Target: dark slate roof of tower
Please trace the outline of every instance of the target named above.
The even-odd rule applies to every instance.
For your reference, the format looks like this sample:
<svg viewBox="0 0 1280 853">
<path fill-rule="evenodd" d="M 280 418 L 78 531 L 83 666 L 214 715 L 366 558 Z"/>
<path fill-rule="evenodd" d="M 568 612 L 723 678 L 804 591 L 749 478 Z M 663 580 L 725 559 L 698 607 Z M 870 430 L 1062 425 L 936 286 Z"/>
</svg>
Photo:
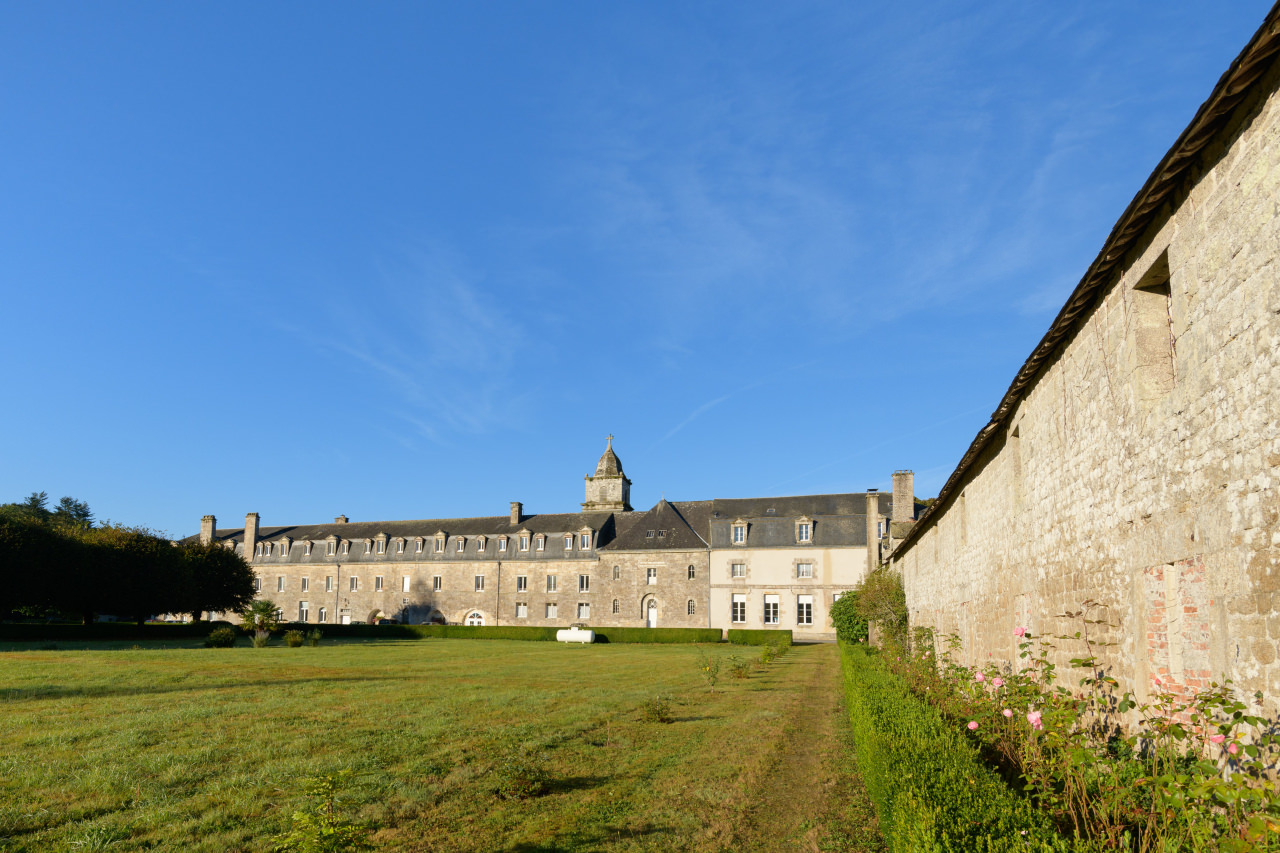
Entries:
<svg viewBox="0 0 1280 853">
<path fill-rule="evenodd" d="M 623 469 L 620 460 L 612 448 L 611 441 L 613 436 L 610 436 L 606 450 L 598 462 L 595 472 L 595 476 L 619 476 L 623 475 Z"/>
<path fill-rule="evenodd" d="M 698 531 L 706 532 L 706 513 L 702 511 L 702 507 L 710 508 L 710 501 L 684 503 L 676 505 L 663 499 L 651 509 L 638 515 L 604 550 L 617 551 L 703 549 L 708 547 L 707 539 Z M 689 511 L 694 517 L 690 520 L 682 510 Z"/>
</svg>

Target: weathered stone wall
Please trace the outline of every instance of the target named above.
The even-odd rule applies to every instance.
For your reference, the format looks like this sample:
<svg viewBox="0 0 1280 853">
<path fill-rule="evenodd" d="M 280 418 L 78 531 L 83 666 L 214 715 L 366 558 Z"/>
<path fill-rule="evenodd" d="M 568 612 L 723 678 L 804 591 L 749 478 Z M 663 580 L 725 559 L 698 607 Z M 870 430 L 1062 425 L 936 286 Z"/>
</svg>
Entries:
<svg viewBox="0 0 1280 853">
<path fill-rule="evenodd" d="M 1013 627 L 1024 624 L 1039 634 L 1073 633 L 1080 625 L 1054 616 L 1096 599 L 1115 629 L 1090 628 L 1117 645 L 1104 650 L 1122 683 L 1144 696 L 1155 679 L 1185 690 L 1226 674 L 1247 694 L 1262 690 L 1273 709 L 1280 696 L 1280 609 L 1280 250 L 1276 200 L 1280 197 L 1280 106 L 1274 69 L 1233 118 L 1225 140 L 1202 154 L 1197 179 L 1126 260 L 1122 273 L 1031 387 L 1002 435 L 970 469 L 961 488 L 892 559 L 904 577 L 913 622 L 961 635 L 969 661 L 1015 658 Z M 1064 658 L 1081 654 L 1081 646 L 1062 642 Z"/>
<path fill-rule="evenodd" d="M 704 550 L 690 551 L 652 551 L 610 552 L 602 554 L 598 572 L 602 578 L 601 607 L 611 609 L 613 599 L 618 600 L 620 612 L 617 616 L 608 613 L 598 625 L 643 626 L 647 623 L 648 604 L 651 599 L 657 604 L 657 627 L 705 628 L 711 626 L 708 598 L 709 551 Z M 656 569 L 655 583 L 648 583 L 649 568 Z M 694 613 L 688 614 L 688 604 L 691 600 L 694 604 Z M 613 581 L 614 567 L 618 569 L 619 579 Z M 694 578 L 688 578 L 690 565 L 693 569 Z"/>
</svg>

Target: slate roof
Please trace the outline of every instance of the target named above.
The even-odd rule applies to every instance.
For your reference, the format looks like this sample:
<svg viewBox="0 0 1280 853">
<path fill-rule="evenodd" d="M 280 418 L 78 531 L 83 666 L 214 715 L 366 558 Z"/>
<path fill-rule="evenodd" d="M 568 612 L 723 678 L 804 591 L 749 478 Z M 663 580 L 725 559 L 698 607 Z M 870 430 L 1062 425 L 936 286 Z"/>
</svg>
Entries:
<svg viewBox="0 0 1280 853">
<path fill-rule="evenodd" d="M 708 548 L 708 540 L 695 529 L 695 525 L 706 531 L 706 517 L 712 501 L 692 502 L 675 505 L 663 499 L 647 512 L 637 513 L 638 517 L 611 542 L 605 550 L 615 551 L 670 550 L 702 550 Z M 694 514 L 692 524 L 681 508 Z"/>
<path fill-rule="evenodd" d="M 611 436 L 606 451 L 602 455 L 596 467 L 595 476 L 600 477 L 604 476 L 609 477 L 623 476 L 623 470 L 620 460 L 612 448 L 611 441 Z"/>
<path fill-rule="evenodd" d="M 845 493 L 841 494 L 791 496 L 738 499 L 718 499 L 714 501 L 713 518 L 749 518 L 817 516 L 866 516 L 866 493 Z M 892 516 L 892 494 L 880 492 L 878 504 L 880 516 Z"/>
</svg>

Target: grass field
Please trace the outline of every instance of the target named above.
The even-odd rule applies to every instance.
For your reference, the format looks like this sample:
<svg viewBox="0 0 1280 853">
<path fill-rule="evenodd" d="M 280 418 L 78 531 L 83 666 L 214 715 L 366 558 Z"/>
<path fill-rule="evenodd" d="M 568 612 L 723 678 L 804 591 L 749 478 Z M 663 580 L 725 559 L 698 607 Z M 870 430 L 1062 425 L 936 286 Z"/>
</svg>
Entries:
<svg viewBox="0 0 1280 853">
<path fill-rule="evenodd" d="M 140 649 L 100 646 L 91 650 L 0 650 L 0 850 L 269 850 L 271 837 L 287 829 L 309 776 L 351 768 L 348 814 L 375 827 L 373 839 L 381 850 L 436 851 L 875 849 L 874 833 L 861 840 L 859 826 L 871 819 L 855 780 L 848 779 L 838 738 L 806 760 L 826 770 L 825 788 L 844 790 L 849 806 L 814 808 L 824 816 L 791 821 L 770 817 L 770 803 L 830 799 L 794 767 L 784 785 L 788 741 L 818 734 L 798 730 L 797 716 L 809 705 L 814 686 L 838 682 L 834 646 L 799 647 L 746 680 L 734 680 L 725 667 L 715 694 L 707 691 L 698 655 L 755 657 L 757 650 L 722 646 L 576 646 L 508 641 L 427 640 L 323 645 L 317 648 Z M 543 755 L 549 782 L 544 794 L 527 800 L 504 800 L 493 794 L 513 743 Z M 645 722 L 641 708 L 656 695 L 669 696 L 673 723 Z"/>
</svg>

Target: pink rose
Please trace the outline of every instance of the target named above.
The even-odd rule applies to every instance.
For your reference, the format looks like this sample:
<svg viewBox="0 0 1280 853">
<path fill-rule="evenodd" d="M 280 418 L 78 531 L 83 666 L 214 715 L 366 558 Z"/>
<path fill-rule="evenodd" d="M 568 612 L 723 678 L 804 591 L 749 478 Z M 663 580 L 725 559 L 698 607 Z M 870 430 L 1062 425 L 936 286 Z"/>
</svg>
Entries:
<svg viewBox="0 0 1280 853">
<path fill-rule="evenodd" d="M 1013 710 L 1005 708 L 1002 712 L 1003 716 L 1010 719 L 1013 715 Z"/>
<path fill-rule="evenodd" d="M 1002 687 L 1004 683 L 1002 679 L 997 677 L 992 680 L 992 685 L 998 688 Z"/>
<path fill-rule="evenodd" d="M 1039 730 L 1043 728 L 1041 712 L 1037 711 L 1032 711 L 1027 713 L 1026 717 L 1028 721 L 1034 729 Z"/>
<path fill-rule="evenodd" d="M 1239 751 L 1237 744 L 1233 742 L 1233 743 L 1228 746 L 1228 752 L 1233 755 L 1237 754 Z"/>
<path fill-rule="evenodd" d="M 1024 637 L 1028 630 L 1024 627 L 1016 627 L 1014 631 L 1015 636 L 1020 637 Z"/>
<path fill-rule="evenodd" d="M 1159 678 L 1153 678 L 1153 681 L 1156 686 L 1160 686 L 1162 684 Z"/>
<path fill-rule="evenodd" d="M 977 730 L 979 728 L 979 724 L 975 721 L 971 721 L 967 724 L 967 728 L 971 731 Z"/>
<path fill-rule="evenodd" d="M 1225 740 L 1225 736 L 1218 734 L 1210 737 L 1210 741 L 1215 744 L 1221 744 Z"/>
<path fill-rule="evenodd" d="M 977 673 L 975 676 L 975 680 L 979 682 L 983 682 L 985 680 L 985 676 L 981 673 Z"/>
</svg>

